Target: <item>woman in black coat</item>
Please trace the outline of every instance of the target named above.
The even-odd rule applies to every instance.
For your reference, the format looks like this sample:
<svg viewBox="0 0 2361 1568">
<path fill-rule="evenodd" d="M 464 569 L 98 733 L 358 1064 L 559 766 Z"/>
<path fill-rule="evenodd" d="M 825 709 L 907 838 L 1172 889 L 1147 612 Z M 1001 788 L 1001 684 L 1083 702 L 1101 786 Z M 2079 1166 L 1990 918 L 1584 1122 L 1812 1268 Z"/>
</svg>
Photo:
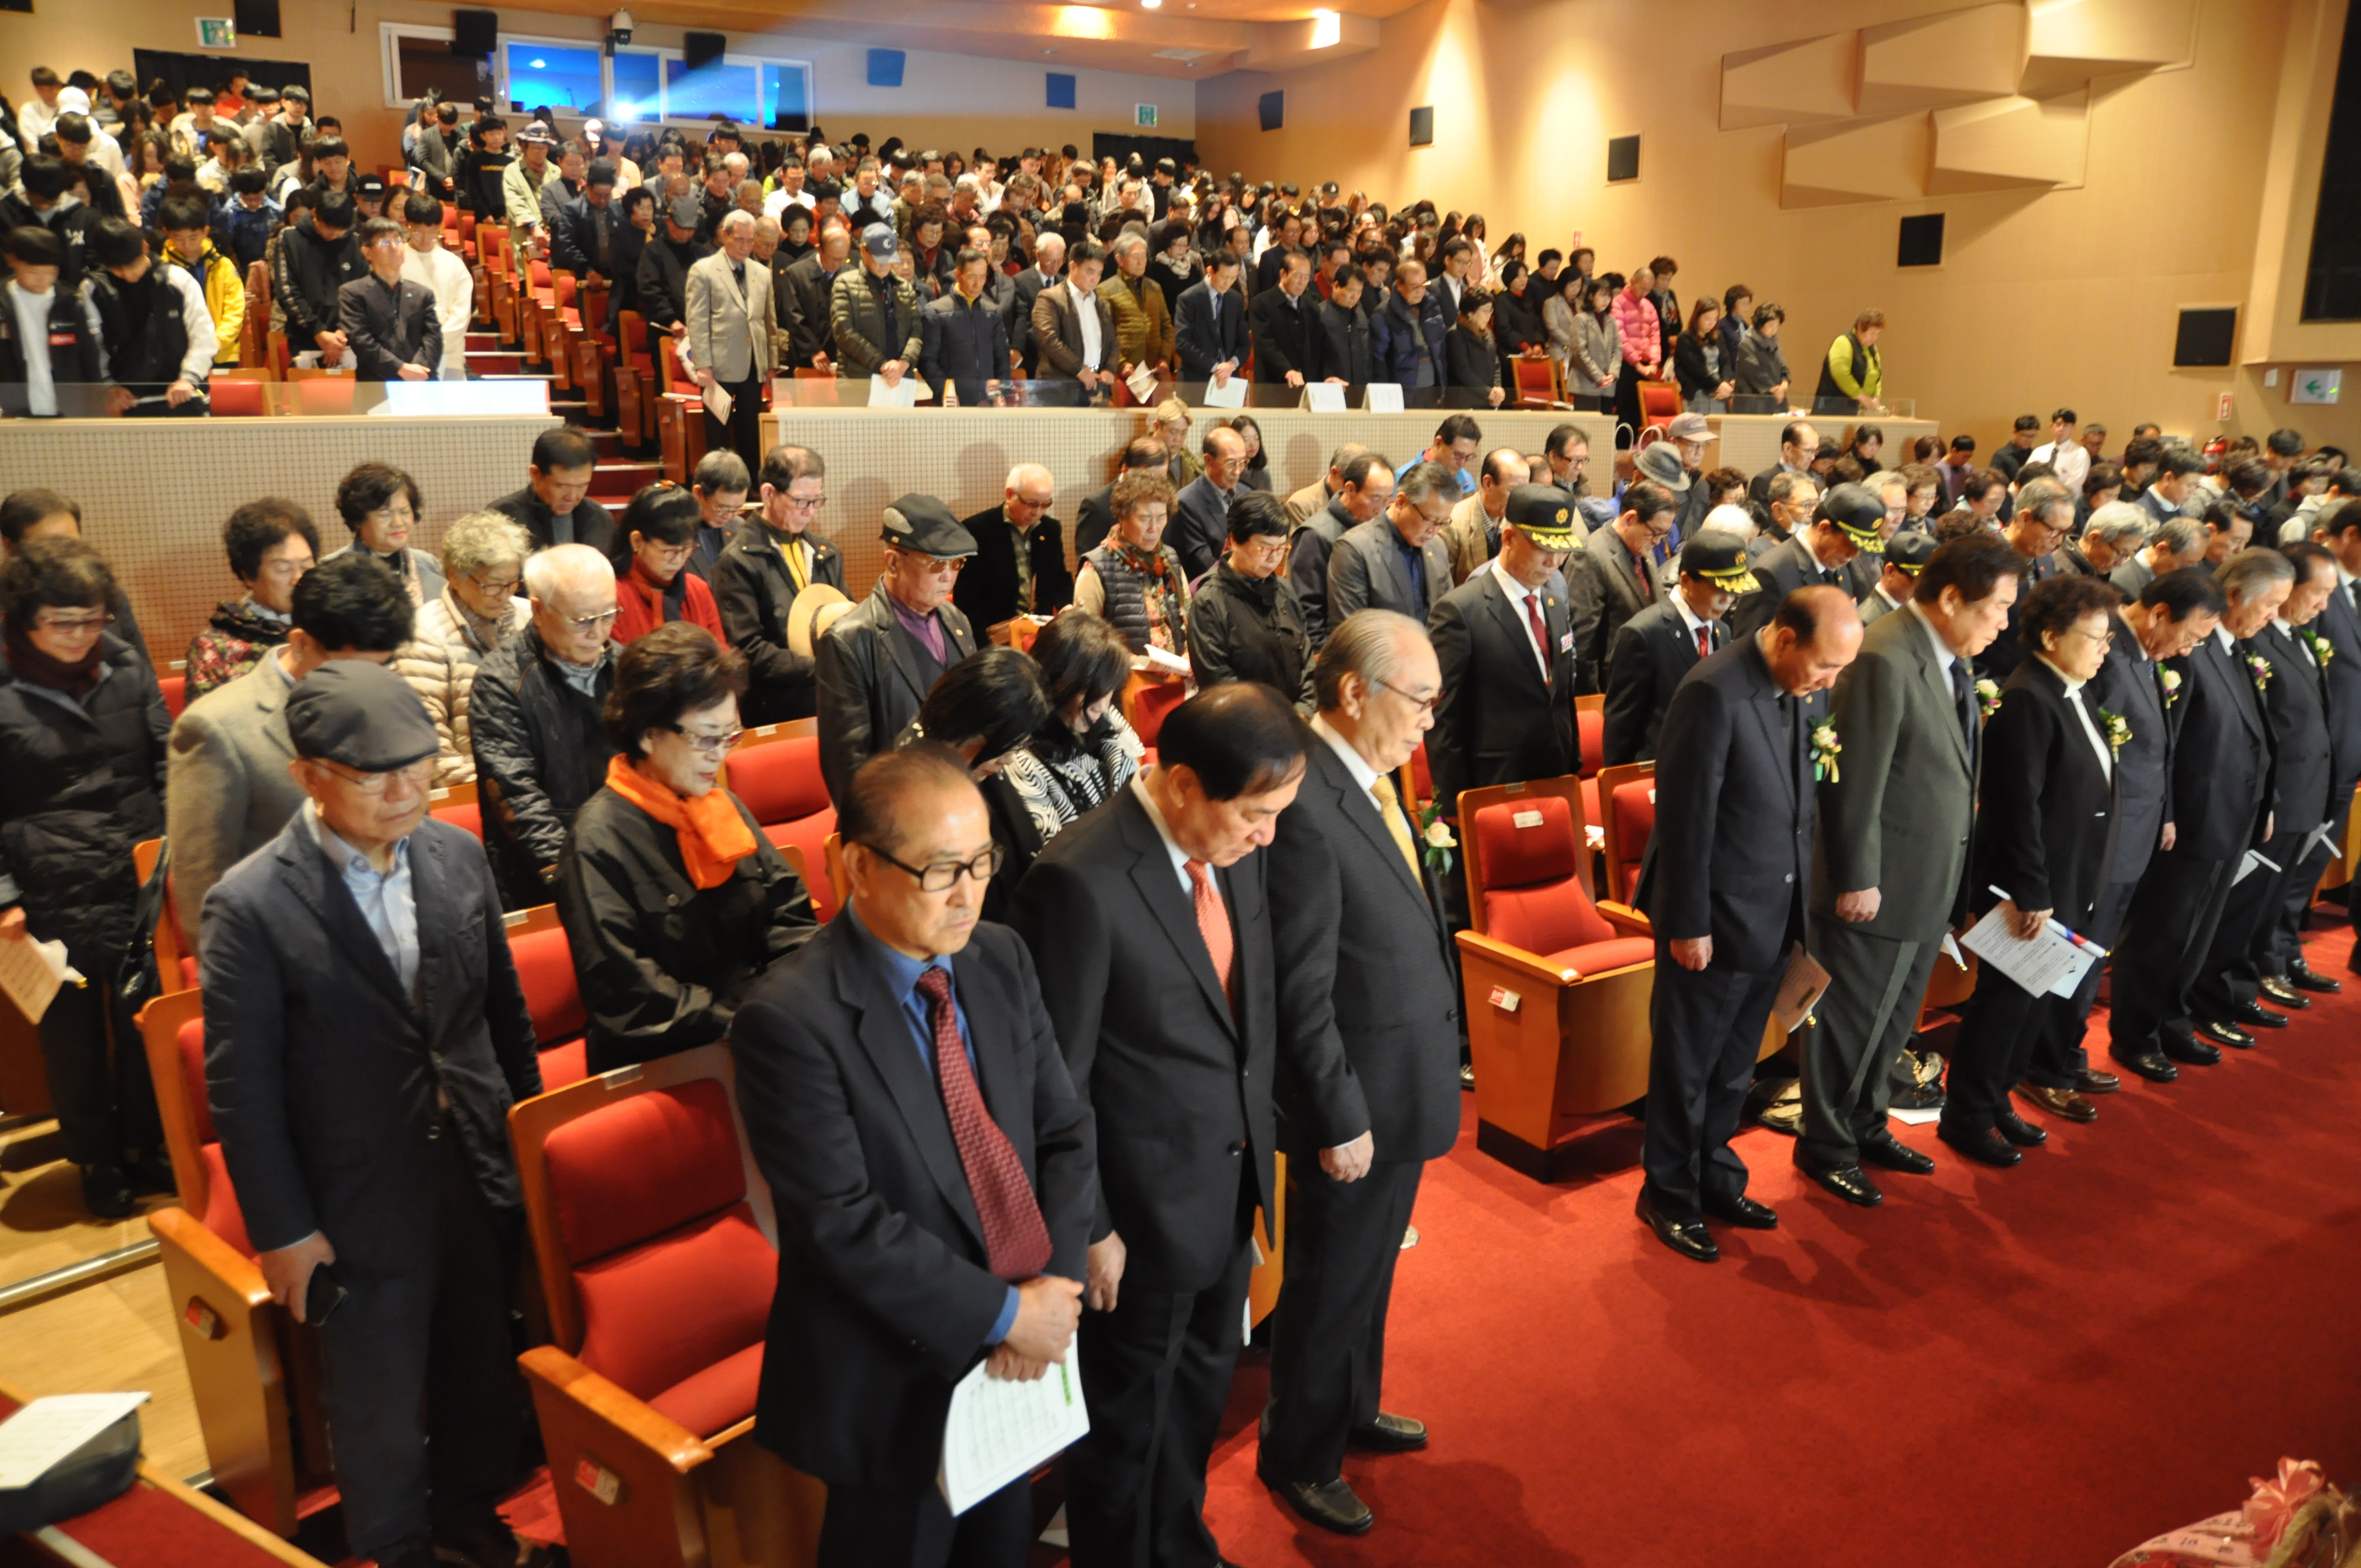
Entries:
<svg viewBox="0 0 2361 1568">
<path fill-rule="evenodd" d="M 1308 713 L 1313 706 L 1312 657 L 1306 626 L 1294 593 L 1279 570 L 1286 559 L 1289 522 L 1284 504 L 1272 495 L 1239 493 L 1227 512 L 1228 552 L 1201 581 L 1191 603 L 1188 645 L 1193 678 L 1201 689 L 1233 679 L 1269 685 Z"/>
<path fill-rule="evenodd" d="M 51 537 L 26 541 L 0 571 L 0 638 L 5 638 L 5 667 L 0 669 L 0 941 L 59 941 L 87 986 L 61 986 L 39 1021 L 38 1033 L 52 1098 L 70 1157 L 79 1166 L 85 1203 L 99 1219 L 122 1219 L 134 1212 L 134 1192 L 170 1192 L 173 1183 L 138 1027 L 111 982 L 134 926 L 138 890 L 132 850 L 163 832 L 162 796 L 170 723 L 156 677 L 142 654 L 106 630 L 114 578 L 97 551 L 79 538 Z"/>
<path fill-rule="evenodd" d="M 648 632 L 623 648 L 602 717 L 614 750 L 604 785 L 579 807 L 560 864 L 555 899 L 567 935 L 588 1020 L 586 1055 L 593 1074 L 725 1038 L 737 1007 L 765 970 L 808 940 L 817 928 L 806 886 L 720 778 L 724 758 L 741 732 L 737 701 L 747 681 L 744 659 L 691 621 L 675 621 Z"/>
<path fill-rule="evenodd" d="M 1728 362 L 1724 338 L 1718 329 L 1720 309 L 1711 299 L 1699 299 L 1694 307 L 1688 329 L 1678 336 L 1674 348 L 1674 367 L 1686 412 L 1726 413 L 1735 380 L 1735 367 Z"/>
<path fill-rule="evenodd" d="M 2124 720 L 2101 709 L 2088 683 L 2104 662 L 2119 597 L 2102 580 L 2070 575 L 2041 583 L 2026 597 L 2019 617 L 2023 645 L 2035 651 L 2011 675 L 1983 731 L 1981 809 L 1971 874 L 1971 905 L 1979 916 L 1997 906 L 2012 934 L 2029 938 L 2050 918 L 2072 931 L 2086 929 L 2105 886 L 2116 835 L 2118 784 L 2114 758 Z M 1958 1032 L 1939 1136 L 1971 1157 L 1999 1167 L 2020 1163 L 2020 1149 L 2046 1142 L 2046 1133 L 2016 1114 L 2010 1102 L 2045 1035 L 2059 1036 L 2050 1049 L 2072 1050 L 2081 1033 L 2070 998 L 2032 994 L 1989 962 L 1982 968 Z M 2087 1102 L 2070 1095 L 2052 1107 L 2077 1120 L 2092 1119 Z"/>
<path fill-rule="evenodd" d="M 1513 370 L 1507 368 L 1507 362 L 1523 355 L 1529 349 L 1546 350 L 1550 340 L 1542 317 L 1543 291 L 1533 292 L 1532 274 L 1521 260 L 1510 259 L 1499 263 L 1499 292 L 1496 294 L 1493 334 L 1504 363 L 1504 379 L 1513 385 Z"/>
<path fill-rule="evenodd" d="M 1471 391 L 1482 393 L 1481 404 L 1497 407 L 1504 400 L 1499 354 L 1490 328 L 1494 309 L 1490 294 L 1471 288 L 1462 295 L 1457 321 L 1445 334 L 1445 387 L 1461 397 L 1445 398 L 1447 406 L 1466 406 L 1472 400 L 1464 395 Z"/>
<path fill-rule="evenodd" d="M 918 713 L 895 740 L 896 748 L 924 740 L 945 745 L 961 754 L 985 801 L 994 841 L 1002 860 L 986 887 L 982 914 L 986 920 L 1003 921 L 1015 887 L 1045 843 L 1020 796 L 1003 774 L 1008 759 L 1049 718 L 1049 699 L 1038 668 L 1029 656 L 1008 647 L 986 647 L 951 666 L 936 682 Z"/>
</svg>

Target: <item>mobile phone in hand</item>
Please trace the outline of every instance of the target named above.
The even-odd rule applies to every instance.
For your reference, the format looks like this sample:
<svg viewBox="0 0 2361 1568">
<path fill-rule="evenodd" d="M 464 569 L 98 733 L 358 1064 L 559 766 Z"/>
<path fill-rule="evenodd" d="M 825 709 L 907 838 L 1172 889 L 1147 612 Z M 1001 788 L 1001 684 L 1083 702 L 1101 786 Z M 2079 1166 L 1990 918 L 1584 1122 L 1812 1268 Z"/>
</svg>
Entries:
<svg viewBox="0 0 2361 1568">
<path fill-rule="evenodd" d="M 304 1317 L 307 1324 L 315 1328 L 324 1323 L 346 1298 L 347 1291 L 335 1277 L 326 1265 L 318 1265 L 312 1272 L 306 1290 Z"/>
</svg>

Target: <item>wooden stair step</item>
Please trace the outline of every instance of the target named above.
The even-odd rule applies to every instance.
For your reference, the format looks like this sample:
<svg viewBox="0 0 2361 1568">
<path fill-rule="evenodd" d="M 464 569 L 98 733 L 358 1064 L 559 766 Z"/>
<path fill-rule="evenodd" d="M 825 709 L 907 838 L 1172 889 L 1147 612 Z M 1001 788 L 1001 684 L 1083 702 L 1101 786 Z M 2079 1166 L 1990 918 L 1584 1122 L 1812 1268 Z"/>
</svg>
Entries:
<svg viewBox="0 0 2361 1568">
<path fill-rule="evenodd" d="M 471 351 L 465 355 L 466 365 L 471 372 L 480 375 L 513 375 L 523 370 L 523 356 L 512 351 Z"/>
<path fill-rule="evenodd" d="M 500 345 L 498 333 L 493 331 L 471 331 L 466 334 L 466 347 L 468 351 L 488 352 L 499 351 Z"/>
</svg>

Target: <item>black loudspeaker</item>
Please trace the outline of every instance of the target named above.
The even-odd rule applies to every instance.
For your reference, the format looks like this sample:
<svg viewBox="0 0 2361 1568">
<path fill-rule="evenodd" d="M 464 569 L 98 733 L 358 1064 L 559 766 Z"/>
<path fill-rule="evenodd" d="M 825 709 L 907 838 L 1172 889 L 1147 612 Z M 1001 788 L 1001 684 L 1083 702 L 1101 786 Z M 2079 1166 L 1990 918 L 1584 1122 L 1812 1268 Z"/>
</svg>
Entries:
<svg viewBox="0 0 2361 1568">
<path fill-rule="evenodd" d="M 1945 215 L 1939 213 L 1905 217 L 1899 223 L 1897 255 L 1897 266 L 1903 268 L 1938 266 L 1942 261 Z"/>
<path fill-rule="evenodd" d="M 455 55 L 489 57 L 496 50 L 499 27 L 498 13 L 490 10 L 460 9 L 454 12 L 451 50 Z"/>
<path fill-rule="evenodd" d="M 727 49 L 726 34 L 690 31 L 684 33 L 682 50 L 685 69 L 692 72 L 721 61 Z"/>
<path fill-rule="evenodd" d="M 2236 307 L 2205 309 L 2186 309 L 2180 312 L 2173 362 L 2176 367 L 2226 367 L 2232 364 L 2237 313 Z"/>
<path fill-rule="evenodd" d="M 1433 145 L 1434 138 L 1433 109 L 1431 105 L 1412 108 L 1410 112 L 1409 141 L 1411 146 L 1421 147 Z"/>
<path fill-rule="evenodd" d="M 279 38 L 281 34 L 279 0 L 235 0 L 234 19 L 236 29 L 240 36 Z"/>
<path fill-rule="evenodd" d="M 1281 128 L 1283 123 L 1284 92 L 1280 90 L 1261 93 L 1258 102 L 1259 124 L 1262 130 L 1267 132 Z"/>
<path fill-rule="evenodd" d="M 1607 180 L 1610 182 L 1632 181 L 1639 177 L 1640 138 L 1638 135 L 1610 138 L 1608 144 Z"/>
</svg>

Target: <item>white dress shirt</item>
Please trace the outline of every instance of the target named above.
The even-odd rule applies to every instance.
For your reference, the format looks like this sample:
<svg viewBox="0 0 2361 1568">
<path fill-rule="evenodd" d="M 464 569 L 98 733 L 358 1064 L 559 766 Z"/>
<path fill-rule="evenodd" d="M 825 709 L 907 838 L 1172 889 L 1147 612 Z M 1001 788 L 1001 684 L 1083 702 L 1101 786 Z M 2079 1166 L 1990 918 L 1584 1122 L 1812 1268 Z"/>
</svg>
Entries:
<svg viewBox="0 0 2361 1568">
<path fill-rule="evenodd" d="M 1082 363 L 1086 367 L 1096 369 L 1104 367 L 1101 325 L 1095 308 L 1095 291 L 1089 294 L 1074 291 L 1081 344 Z"/>
<path fill-rule="evenodd" d="M 1939 671 L 1948 685 L 1951 668 L 1958 657 L 1927 618 L 1923 609 L 1914 598 L 1905 608 L 1907 613 L 1913 615 L 1925 631 L 1935 652 Z"/>
<path fill-rule="evenodd" d="M 2112 779 L 2114 770 L 2114 751 L 2098 729 L 2092 715 L 2081 695 L 2086 682 L 2070 676 L 2045 655 L 2036 654 L 2041 663 L 2060 679 L 2064 685 L 2066 700 L 2081 720 L 2081 728 L 2101 762 L 2103 774 Z"/>
<path fill-rule="evenodd" d="M 2061 447 L 2056 442 L 2037 447 L 2028 455 L 2027 463 L 2047 463 L 2051 466 L 2059 482 L 2066 486 L 2070 493 L 2079 497 L 2090 468 L 2091 459 L 2087 450 L 2078 442 L 2070 442 Z"/>
<path fill-rule="evenodd" d="M 1545 674 L 1552 663 L 1551 652 L 1534 640 L 1532 618 L 1526 608 L 1525 600 L 1536 597 L 1539 591 L 1527 588 L 1510 573 L 1499 556 L 1496 555 L 1488 565 L 1493 572 L 1502 590 L 1509 599 L 1513 618 L 1523 631 L 1529 645 L 1532 647 Z M 1542 623 L 1546 628 L 1547 619 L 1544 604 Z"/>
<path fill-rule="evenodd" d="M 1194 885 L 1186 869 L 1190 855 L 1174 839 L 1148 785 L 1148 773 L 1140 772 L 1133 776 L 1129 786 L 1141 804 L 1170 855 L 1176 877 L 1183 893 L 1194 904 Z"/>
</svg>

